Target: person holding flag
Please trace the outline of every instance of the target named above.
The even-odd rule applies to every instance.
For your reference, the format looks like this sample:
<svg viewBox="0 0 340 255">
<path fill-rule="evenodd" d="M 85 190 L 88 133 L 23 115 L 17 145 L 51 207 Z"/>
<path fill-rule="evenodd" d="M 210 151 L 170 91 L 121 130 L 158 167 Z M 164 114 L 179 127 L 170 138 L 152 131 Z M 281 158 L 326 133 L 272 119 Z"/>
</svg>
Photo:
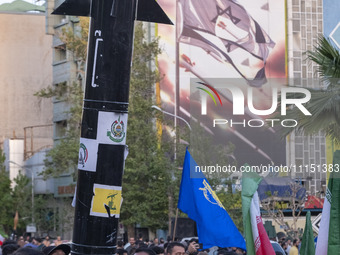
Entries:
<svg viewBox="0 0 340 255">
<path fill-rule="evenodd" d="M 243 173 L 242 180 L 242 203 L 243 221 L 246 241 L 247 251 L 247 255 L 275 255 L 275 252 L 271 244 L 266 231 L 263 224 L 260 212 L 259 201 L 258 193 L 257 192 L 258 186 L 262 179 L 257 173 Z"/>
<path fill-rule="evenodd" d="M 223 248 L 232 247 L 237 247 L 246 250 L 246 244 L 244 239 L 213 190 L 202 172 L 197 171 L 197 164 L 191 156 L 188 150 L 186 152 L 183 168 L 178 204 L 178 208 L 185 213 L 193 220 L 196 222 L 199 242 L 203 244 L 203 249 L 207 249 L 211 247 L 216 246 Z"/>
</svg>

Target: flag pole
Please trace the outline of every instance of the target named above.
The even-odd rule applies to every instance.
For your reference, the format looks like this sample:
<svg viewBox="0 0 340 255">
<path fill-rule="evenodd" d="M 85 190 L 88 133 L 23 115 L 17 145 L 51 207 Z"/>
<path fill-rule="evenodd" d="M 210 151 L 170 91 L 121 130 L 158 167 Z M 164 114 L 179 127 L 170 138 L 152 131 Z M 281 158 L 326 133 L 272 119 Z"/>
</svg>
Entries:
<svg viewBox="0 0 340 255">
<path fill-rule="evenodd" d="M 178 31 L 179 23 L 178 25 L 179 19 L 179 10 L 178 6 L 179 4 L 179 0 L 176 0 L 176 16 L 175 37 L 175 63 L 176 67 L 175 76 L 175 94 L 174 98 L 175 104 L 174 115 L 174 125 L 176 132 L 175 147 L 175 151 L 174 158 L 176 161 L 177 157 L 177 147 L 179 139 L 179 135 L 177 131 L 178 122 L 177 117 L 179 115 L 180 97 L 180 87 L 179 82 L 180 84 L 179 59 L 179 35 Z"/>
<path fill-rule="evenodd" d="M 178 207 L 176 210 L 175 222 L 174 225 L 173 236 L 172 241 L 175 241 L 176 231 L 177 226 L 178 212 Z"/>
<path fill-rule="evenodd" d="M 178 9 L 179 0 L 176 0 L 176 18 L 175 25 L 176 23 L 175 30 L 175 84 L 174 105 L 174 127 L 175 131 L 174 152 L 174 162 L 176 162 L 177 158 L 177 148 L 179 140 L 178 127 L 177 129 L 178 124 L 178 120 L 177 120 L 179 112 L 180 99 L 179 94 L 179 80 L 180 82 L 179 75 L 179 44 L 178 35 L 179 7 Z M 169 222 L 169 231 L 172 235 L 174 241 L 176 231 L 176 227 L 178 210 L 177 208 L 175 222 L 175 227 L 173 231 L 171 231 L 171 219 L 173 208 L 172 204 L 169 204 L 169 209 L 171 210 L 169 213 L 170 217 Z"/>
</svg>

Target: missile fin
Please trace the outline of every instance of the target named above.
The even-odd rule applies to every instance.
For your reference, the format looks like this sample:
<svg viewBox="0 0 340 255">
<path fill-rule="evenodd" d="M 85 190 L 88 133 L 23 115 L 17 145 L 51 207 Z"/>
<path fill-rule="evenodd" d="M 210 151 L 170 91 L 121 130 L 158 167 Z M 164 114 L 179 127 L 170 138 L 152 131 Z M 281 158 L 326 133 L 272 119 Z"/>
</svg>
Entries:
<svg viewBox="0 0 340 255">
<path fill-rule="evenodd" d="M 62 15 L 81 16 L 90 16 L 90 12 L 91 0 L 66 0 L 56 8 L 52 13 L 53 14 Z"/>
<path fill-rule="evenodd" d="M 137 15 L 137 20 L 150 22 L 166 24 L 173 25 L 172 21 L 169 18 L 163 10 L 155 0 L 138 0 Z"/>
</svg>

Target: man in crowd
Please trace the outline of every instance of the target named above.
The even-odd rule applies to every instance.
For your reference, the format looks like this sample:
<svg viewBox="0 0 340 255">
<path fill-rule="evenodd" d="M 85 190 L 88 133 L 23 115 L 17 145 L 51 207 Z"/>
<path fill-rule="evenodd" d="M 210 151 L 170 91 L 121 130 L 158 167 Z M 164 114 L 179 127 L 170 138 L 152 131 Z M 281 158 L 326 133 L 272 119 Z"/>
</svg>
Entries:
<svg viewBox="0 0 340 255">
<path fill-rule="evenodd" d="M 128 255 L 128 252 L 126 250 L 122 249 L 117 249 L 116 251 L 116 255 Z"/>
<path fill-rule="evenodd" d="M 33 244 L 37 246 L 37 249 L 41 251 L 44 247 L 45 248 L 44 244 L 41 242 L 43 241 L 42 238 L 36 237 L 34 237 L 33 240 Z"/>
<path fill-rule="evenodd" d="M 44 240 L 43 239 L 43 243 L 45 247 L 49 247 L 51 244 L 49 237 L 50 236 L 46 236 Z"/>
<path fill-rule="evenodd" d="M 58 246 L 64 242 L 61 240 L 61 236 L 57 236 L 57 238 L 54 242 L 55 246 Z"/>
<path fill-rule="evenodd" d="M 286 242 L 287 247 L 286 250 L 285 250 L 288 255 L 292 246 L 291 245 L 291 240 L 289 237 Z"/>
<path fill-rule="evenodd" d="M 164 242 L 165 244 L 164 238 L 161 237 L 159 240 L 159 245 L 160 247 L 164 247 Z"/>
<path fill-rule="evenodd" d="M 71 249 L 69 245 L 65 244 L 63 244 L 56 246 L 52 246 L 46 247 L 43 249 L 43 253 L 46 255 L 67 255 L 69 254 Z"/>
<path fill-rule="evenodd" d="M 155 237 L 153 241 L 153 245 L 158 246 L 159 245 L 159 241 L 157 237 Z"/>
<path fill-rule="evenodd" d="M 25 241 L 23 236 L 20 236 L 17 242 L 17 243 L 20 247 L 21 248 L 25 245 Z"/>
<path fill-rule="evenodd" d="M 168 244 L 166 248 L 166 255 L 186 255 L 185 250 L 185 248 L 183 244 L 178 242 L 172 242 Z"/>
<path fill-rule="evenodd" d="M 287 242 L 286 241 L 282 241 L 280 244 L 283 249 L 284 250 L 286 255 L 288 254 L 286 250 L 287 250 Z"/>
<path fill-rule="evenodd" d="M 117 243 L 117 250 L 122 249 L 123 251 L 124 247 L 124 244 L 122 240 L 118 240 Z"/>
<path fill-rule="evenodd" d="M 299 239 L 294 239 L 293 241 L 293 245 L 290 250 L 289 255 L 299 255 L 299 251 L 298 248 L 300 241 Z"/>
<path fill-rule="evenodd" d="M 138 248 L 135 252 L 135 254 L 133 255 L 156 255 L 156 253 L 152 250 L 148 248 Z"/>
<path fill-rule="evenodd" d="M 162 247 L 158 246 L 151 246 L 153 247 L 149 247 L 158 255 L 164 255 L 164 249 Z"/>
<path fill-rule="evenodd" d="M 15 241 L 11 240 L 5 240 L 3 244 L 2 245 L 1 249 L 2 251 L 2 255 L 6 255 L 13 254 L 16 250 L 20 248 L 20 247 Z"/>
<path fill-rule="evenodd" d="M 124 246 L 124 249 L 128 251 L 129 255 L 131 250 L 131 249 L 135 247 L 135 239 L 134 237 L 130 237 L 129 242 L 129 243 Z"/>
<path fill-rule="evenodd" d="M 44 255 L 44 253 L 43 252 L 38 250 L 34 248 L 28 247 L 25 247 L 21 248 L 15 251 L 12 255 Z"/>
</svg>

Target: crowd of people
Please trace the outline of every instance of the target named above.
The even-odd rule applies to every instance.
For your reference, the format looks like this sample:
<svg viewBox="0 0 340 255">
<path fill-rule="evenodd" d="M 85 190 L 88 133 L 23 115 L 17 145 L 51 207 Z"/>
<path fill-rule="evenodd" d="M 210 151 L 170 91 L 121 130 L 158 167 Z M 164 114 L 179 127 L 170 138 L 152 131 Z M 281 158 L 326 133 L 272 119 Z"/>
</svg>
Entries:
<svg viewBox="0 0 340 255">
<path fill-rule="evenodd" d="M 48 235 L 43 239 L 39 237 L 32 237 L 27 236 L 26 239 L 21 235 L 17 240 L 9 239 L 4 241 L 1 247 L 0 251 L 0 255 L 68 255 L 71 249 L 69 245 L 63 243 L 60 236 L 55 240 L 52 244 Z"/>
<path fill-rule="evenodd" d="M 115 255 L 208 255 L 208 250 L 202 250 L 197 239 L 192 239 L 188 241 L 178 242 L 179 241 L 174 242 L 170 240 L 165 241 L 164 238 L 155 238 L 151 241 L 145 240 L 141 237 L 138 239 L 131 237 L 128 243 L 124 244 L 123 240 L 118 240 L 117 244 L 116 253 Z M 71 249 L 69 245 L 62 242 L 60 235 L 52 242 L 48 236 L 43 239 L 38 237 L 29 238 L 29 237 L 25 238 L 21 236 L 16 241 L 12 240 L 5 240 L 0 250 L 0 255 L 68 255 Z M 230 248 L 226 248 L 218 250 L 213 254 L 217 255 L 230 255 L 245 254 L 241 249 L 234 247 Z"/>
<path fill-rule="evenodd" d="M 293 241 L 290 239 L 281 238 L 283 239 L 279 240 L 279 243 L 283 249 L 285 251 L 286 255 L 299 255 L 300 245 L 301 243 L 299 238 L 293 240 Z"/>
<path fill-rule="evenodd" d="M 184 248 L 184 255 L 208 255 L 209 250 L 203 250 L 200 246 L 197 239 L 194 238 L 190 240 L 186 241 L 178 242 L 179 241 L 173 242 L 170 240 L 166 241 L 162 238 L 155 238 L 151 241 L 143 241 L 141 237 L 136 241 L 135 238 L 131 237 L 128 243 L 124 245 L 122 241 L 118 241 L 117 246 L 117 255 L 181 255 Z M 239 248 L 235 247 L 230 247 L 216 250 L 214 255 L 232 255 L 245 254 L 245 251 Z M 172 248 L 168 248 L 171 247 L 175 245 L 176 249 L 180 249 L 182 252 L 171 254 Z M 138 253 L 142 248 L 144 252 L 148 251 L 148 254 L 140 254 Z M 182 247 L 181 249 L 178 247 Z"/>
<path fill-rule="evenodd" d="M 145 240 L 141 237 L 138 239 L 131 237 L 126 244 L 121 240 L 117 240 L 117 246 L 115 255 L 211 255 L 212 252 L 208 250 L 203 250 L 200 246 L 197 239 L 194 238 L 188 241 L 181 241 L 183 242 L 167 240 L 166 242 L 163 238 L 155 238 L 151 241 Z M 62 242 L 60 235 L 52 242 L 48 236 L 46 238 L 42 239 L 38 237 L 29 238 L 19 237 L 17 241 L 11 240 L 6 240 L 3 244 L 0 250 L 0 255 L 68 255 L 71 249 L 69 245 Z M 292 243 L 291 240 L 280 239 L 279 243 L 286 253 L 286 255 L 299 255 L 299 240 L 295 239 Z M 246 252 L 239 248 L 235 247 L 217 249 L 213 252 L 213 255 L 233 255 L 246 254 Z"/>
</svg>

